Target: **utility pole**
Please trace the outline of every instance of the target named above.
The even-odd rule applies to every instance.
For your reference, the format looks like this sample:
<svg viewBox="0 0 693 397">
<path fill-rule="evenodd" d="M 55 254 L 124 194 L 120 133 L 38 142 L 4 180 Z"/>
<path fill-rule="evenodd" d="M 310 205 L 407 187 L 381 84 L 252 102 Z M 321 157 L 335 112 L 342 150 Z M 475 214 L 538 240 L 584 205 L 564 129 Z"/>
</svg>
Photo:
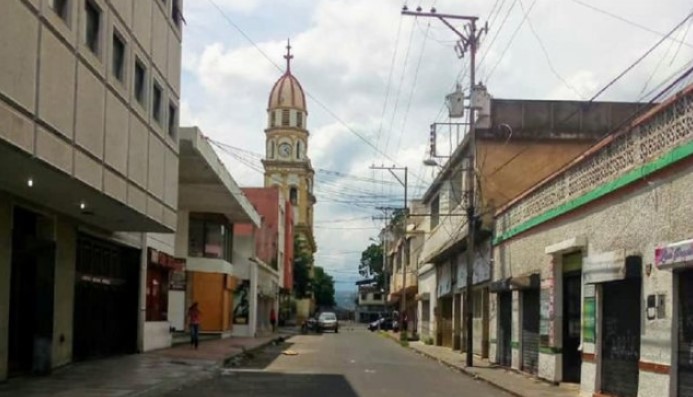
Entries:
<svg viewBox="0 0 693 397">
<path fill-rule="evenodd" d="M 475 226 L 476 210 L 475 206 L 476 162 L 475 127 L 475 113 L 474 92 L 476 84 L 475 79 L 476 54 L 479 44 L 482 35 L 488 31 L 487 23 L 481 30 L 477 30 L 476 23 L 479 17 L 436 13 L 436 8 L 432 8 L 430 12 L 422 12 L 421 7 L 417 8 L 416 12 L 410 11 L 404 6 L 401 14 L 418 17 L 437 18 L 453 31 L 460 38 L 455 48 L 458 57 L 461 58 L 469 52 L 470 64 L 470 89 L 469 124 L 471 160 L 467 172 L 472 172 L 467 179 L 468 185 L 466 189 L 468 233 L 467 238 L 466 284 L 463 307 L 465 326 L 466 367 L 473 367 L 473 313 L 472 309 L 473 301 L 472 287 L 473 281 L 473 269 L 475 253 Z M 464 29 L 464 33 L 457 29 L 449 20 L 462 20 L 468 22 Z"/>
<path fill-rule="evenodd" d="M 402 222 L 402 233 L 404 240 L 404 250 L 402 272 L 402 285 L 400 305 L 400 341 L 407 341 L 407 333 L 403 328 L 406 309 L 406 274 L 405 267 L 408 267 L 409 257 L 408 246 L 406 232 L 408 217 L 408 167 L 396 167 L 394 165 L 390 167 L 380 166 L 371 166 L 370 169 L 377 170 L 388 170 L 393 176 L 404 188 L 404 218 Z M 404 171 L 404 180 L 400 179 L 398 175 L 393 171 Z"/>
</svg>

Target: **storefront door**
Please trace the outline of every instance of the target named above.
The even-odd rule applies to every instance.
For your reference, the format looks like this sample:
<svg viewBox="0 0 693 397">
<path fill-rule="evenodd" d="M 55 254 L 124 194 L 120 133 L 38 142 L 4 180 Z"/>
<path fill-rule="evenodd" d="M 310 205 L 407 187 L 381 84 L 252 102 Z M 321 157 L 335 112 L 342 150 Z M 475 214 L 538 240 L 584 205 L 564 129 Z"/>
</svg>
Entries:
<svg viewBox="0 0 693 397">
<path fill-rule="evenodd" d="M 512 314 L 512 291 L 503 291 L 498 294 L 499 300 L 499 311 L 498 346 L 498 361 L 500 365 L 510 367 L 512 358 L 511 342 L 512 338 L 511 334 Z"/>
<path fill-rule="evenodd" d="M 539 298 L 540 294 L 538 289 L 526 289 L 522 293 L 522 370 L 529 373 L 534 374 L 538 374 L 539 344 L 540 337 L 539 332 L 540 313 Z"/>
<path fill-rule="evenodd" d="M 603 312 L 602 367 L 601 371 L 602 379 L 602 392 L 606 394 L 624 397 L 637 396 L 638 392 L 640 340 L 641 324 L 641 278 L 634 278 L 603 284 Z"/>
<path fill-rule="evenodd" d="M 140 260 L 140 251 L 82 234 L 78 236 L 76 269 L 73 352 L 75 361 L 120 354 L 136 353 L 137 345 L 138 303 Z"/>
<path fill-rule="evenodd" d="M 581 290 L 582 286 L 581 279 L 581 271 L 565 273 L 563 280 L 563 340 L 562 357 L 563 381 L 579 383 L 581 372 L 581 352 L 579 351 L 581 330 L 581 301 L 582 297 Z"/>
<path fill-rule="evenodd" d="M 440 319 L 438 333 L 439 331 L 440 337 L 441 345 L 447 347 L 452 347 L 453 343 L 453 300 L 451 296 L 440 299 Z"/>
<path fill-rule="evenodd" d="M 679 298 L 678 323 L 678 396 L 683 397 L 693 397 L 693 270 L 687 270 L 679 273 L 678 300 Z"/>
</svg>

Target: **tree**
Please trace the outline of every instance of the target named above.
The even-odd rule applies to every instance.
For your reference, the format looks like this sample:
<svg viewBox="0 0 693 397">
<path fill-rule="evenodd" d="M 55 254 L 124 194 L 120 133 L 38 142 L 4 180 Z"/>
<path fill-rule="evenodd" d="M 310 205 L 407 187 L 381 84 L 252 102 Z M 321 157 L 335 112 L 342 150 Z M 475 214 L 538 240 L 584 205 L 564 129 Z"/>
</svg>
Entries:
<svg viewBox="0 0 693 397">
<path fill-rule="evenodd" d="M 314 261 L 312 253 L 304 247 L 299 239 L 294 239 L 294 267 L 293 271 L 295 298 L 301 299 L 310 297 L 311 288 L 310 269 Z"/>
<path fill-rule="evenodd" d="M 314 275 L 312 284 L 317 307 L 332 307 L 336 305 L 335 298 L 334 280 L 333 277 L 326 273 L 322 267 L 316 266 L 314 268 Z"/>
<path fill-rule="evenodd" d="M 383 250 L 381 245 L 377 244 L 370 244 L 362 253 L 359 268 L 359 274 L 363 277 L 373 277 L 376 281 L 376 285 L 379 289 L 384 287 L 385 277 L 383 265 Z"/>
</svg>

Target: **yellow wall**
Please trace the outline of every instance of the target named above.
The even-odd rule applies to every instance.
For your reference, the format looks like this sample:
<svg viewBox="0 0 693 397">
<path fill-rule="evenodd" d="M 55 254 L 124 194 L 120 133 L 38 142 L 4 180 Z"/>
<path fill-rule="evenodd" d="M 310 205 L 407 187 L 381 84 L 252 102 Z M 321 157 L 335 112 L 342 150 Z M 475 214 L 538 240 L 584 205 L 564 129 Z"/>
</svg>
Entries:
<svg viewBox="0 0 693 397">
<path fill-rule="evenodd" d="M 224 274 L 214 273 L 190 272 L 192 280 L 192 289 L 193 302 L 198 302 L 200 313 L 200 331 L 207 332 L 218 332 L 227 330 L 228 326 L 224 328 L 224 311 L 229 295 L 224 293 Z"/>
<path fill-rule="evenodd" d="M 493 141 L 478 139 L 477 144 L 477 167 L 480 173 L 480 183 L 484 187 L 481 193 L 483 206 L 482 213 L 492 212 L 557 170 L 592 146 L 593 142 L 559 141 L 510 141 L 506 143 L 501 141 Z"/>
</svg>

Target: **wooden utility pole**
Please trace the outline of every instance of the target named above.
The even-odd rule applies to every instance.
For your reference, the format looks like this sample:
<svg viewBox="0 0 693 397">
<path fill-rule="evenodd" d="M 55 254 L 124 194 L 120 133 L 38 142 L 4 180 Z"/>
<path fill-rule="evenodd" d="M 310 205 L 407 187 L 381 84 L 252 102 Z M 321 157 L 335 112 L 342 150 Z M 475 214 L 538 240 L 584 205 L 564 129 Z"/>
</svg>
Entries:
<svg viewBox="0 0 693 397">
<path fill-rule="evenodd" d="M 420 7 L 415 12 L 411 11 L 405 6 L 402 11 L 403 15 L 419 17 L 437 18 L 453 31 L 460 38 L 455 48 L 459 59 L 469 52 L 470 64 L 470 91 L 469 124 L 471 160 L 467 172 L 472 172 L 467 179 L 468 185 L 466 189 L 468 233 L 467 237 L 466 284 L 463 307 L 464 311 L 465 333 L 466 366 L 473 367 L 473 313 L 472 309 L 473 301 L 472 287 L 475 252 L 475 221 L 476 217 L 475 196 L 476 174 L 475 115 L 474 93 L 476 84 L 475 79 L 476 54 L 481 36 L 488 31 L 487 25 L 478 31 L 476 24 L 479 17 L 437 13 L 434 7 L 427 13 L 422 11 Z M 457 29 L 449 20 L 463 20 L 468 22 L 464 29 L 464 33 Z"/>
</svg>

